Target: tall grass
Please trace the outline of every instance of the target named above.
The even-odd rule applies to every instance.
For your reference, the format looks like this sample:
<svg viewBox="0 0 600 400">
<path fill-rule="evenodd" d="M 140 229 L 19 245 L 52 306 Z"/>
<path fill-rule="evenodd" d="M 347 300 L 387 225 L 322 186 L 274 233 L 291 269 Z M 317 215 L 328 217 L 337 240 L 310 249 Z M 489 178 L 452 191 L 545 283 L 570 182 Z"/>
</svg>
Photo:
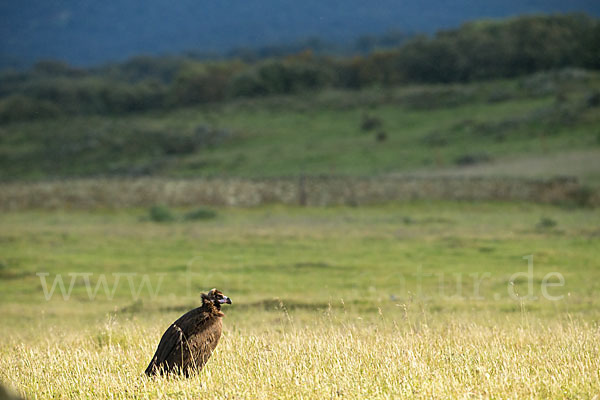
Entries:
<svg viewBox="0 0 600 400">
<path fill-rule="evenodd" d="M 598 208 L 571 209 L 528 203 L 471 203 L 417 202 L 373 207 L 292 207 L 218 208 L 218 218 L 198 221 L 177 220 L 163 224 L 143 220 L 147 209 L 64 212 L 31 211 L 0 214 L 0 381 L 30 398 L 330 399 L 449 398 L 592 398 L 600 393 L 599 256 Z M 181 314 L 198 305 L 198 292 L 216 286 L 233 298 L 233 305 L 225 309 L 224 334 L 217 350 L 203 371 L 189 379 L 175 378 L 149 379 L 142 374 L 165 329 Z M 46 296 L 39 273 L 46 273 L 49 286 L 61 275 L 71 296 L 66 300 L 57 289 L 51 300 Z M 88 277 L 93 291 L 103 275 L 113 295 L 101 289 L 91 297 L 83 277 Z M 155 290 L 133 290 L 148 276 Z M 125 275 L 117 286 L 117 272 L 130 276 L 135 287 L 131 288 Z M 528 275 L 528 255 L 535 264 Z M 184 215 L 185 209 L 174 209 L 175 215 Z M 545 217 L 555 224 L 539 224 Z"/>
<path fill-rule="evenodd" d="M 216 352 L 203 371 L 189 379 L 178 377 L 150 379 L 141 375 L 159 339 L 160 330 L 134 321 L 115 323 L 82 332 L 66 332 L 49 336 L 38 333 L 21 342 L 15 336 L 4 340 L 0 348 L 0 380 L 33 398 L 156 398 L 171 397 L 185 399 L 209 398 L 218 399 L 317 399 L 340 398 L 350 399 L 423 398 L 590 398 L 600 392 L 600 331 L 597 326 L 579 322 L 555 323 L 524 325 L 519 318 L 491 323 L 478 320 L 474 322 L 464 317 L 440 323 L 435 320 L 414 324 L 382 317 L 377 321 L 339 320 L 319 316 L 308 324 L 295 324 L 292 319 L 283 317 L 269 326 L 255 322 L 255 326 L 232 327 L 230 321 L 225 321 L 225 332 Z"/>
</svg>

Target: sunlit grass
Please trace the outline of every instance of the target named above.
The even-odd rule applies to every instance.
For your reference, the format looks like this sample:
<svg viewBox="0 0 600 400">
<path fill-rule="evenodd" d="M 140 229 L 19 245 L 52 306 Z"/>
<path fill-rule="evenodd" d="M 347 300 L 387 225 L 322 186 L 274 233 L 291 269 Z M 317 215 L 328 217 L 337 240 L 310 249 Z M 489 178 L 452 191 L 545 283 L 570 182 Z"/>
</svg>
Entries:
<svg viewBox="0 0 600 400">
<path fill-rule="evenodd" d="M 13 338 L 3 341 L 0 351 L 0 379 L 23 394 L 45 398 L 67 398 L 96 397 L 117 398 L 174 397 L 188 399 L 204 398 L 293 399 L 351 398 L 588 398 L 600 391 L 600 329 L 582 321 L 522 324 L 518 318 L 494 321 L 459 319 L 416 323 L 390 319 L 344 321 L 315 315 L 310 323 L 296 323 L 283 317 L 264 325 L 247 321 L 240 327 L 228 325 L 217 351 L 203 371 L 189 379 L 177 377 L 149 379 L 142 374 L 158 340 L 159 330 L 141 321 L 113 322 L 104 326 L 68 332 L 63 331 L 31 335 L 25 343 Z"/>
<path fill-rule="evenodd" d="M 386 206 L 310 208 L 272 206 L 249 209 L 220 208 L 211 220 L 154 223 L 143 219 L 149 210 L 99 210 L 91 212 L 61 212 L 31 211 L 0 215 L 0 381 L 30 398 L 246 398 L 250 399 L 297 398 L 591 398 L 600 392 L 599 253 L 598 209 L 573 209 L 527 204 L 421 202 Z M 198 305 L 198 293 L 216 286 L 233 299 L 233 305 L 226 308 L 223 339 L 203 372 L 191 378 L 149 379 L 142 374 L 165 328 L 182 313 Z M 112 289 L 118 273 L 132 273 L 133 293 L 125 275 L 110 297 L 101 288 L 91 300 L 83 275 L 78 275 L 67 301 L 57 288 L 50 300 L 46 301 L 39 273 L 45 272 L 48 285 L 61 275 L 68 290 L 72 274 L 88 274 L 93 289 L 103 275 Z M 553 271 L 562 275 L 565 284 L 545 288 L 557 301 L 543 295 L 544 278 Z M 527 277 L 529 254 L 534 256 L 534 273 Z M 153 285 L 154 295 L 141 282 L 145 275 Z M 184 215 L 188 209 L 172 209 L 174 215 Z"/>
</svg>

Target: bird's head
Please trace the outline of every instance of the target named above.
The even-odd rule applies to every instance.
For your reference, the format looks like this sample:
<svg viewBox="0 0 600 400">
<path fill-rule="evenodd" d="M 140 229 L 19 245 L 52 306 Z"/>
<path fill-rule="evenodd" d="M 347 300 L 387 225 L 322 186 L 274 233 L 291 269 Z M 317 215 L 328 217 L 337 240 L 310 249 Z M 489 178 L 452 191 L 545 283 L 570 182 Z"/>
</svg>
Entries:
<svg viewBox="0 0 600 400">
<path fill-rule="evenodd" d="M 202 297 L 213 303 L 213 304 L 218 310 L 222 304 L 232 304 L 232 303 L 231 299 L 215 288 L 212 288 L 207 294 L 203 294 L 203 296 Z"/>
</svg>

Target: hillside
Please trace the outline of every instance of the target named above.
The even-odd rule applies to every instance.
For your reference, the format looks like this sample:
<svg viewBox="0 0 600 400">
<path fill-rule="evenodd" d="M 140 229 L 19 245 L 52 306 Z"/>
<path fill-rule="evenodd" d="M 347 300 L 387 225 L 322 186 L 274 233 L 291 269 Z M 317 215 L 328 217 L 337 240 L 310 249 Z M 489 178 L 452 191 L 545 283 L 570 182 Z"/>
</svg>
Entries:
<svg viewBox="0 0 600 400">
<path fill-rule="evenodd" d="M 58 59 L 79 65 L 89 65 L 124 59 L 142 53 L 151 55 L 180 53 L 186 51 L 225 53 L 236 47 L 254 47 L 293 42 L 315 36 L 327 42 L 347 43 L 365 34 L 381 34 L 390 30 L 411 33 L 431 33 L 440 29 L 456 26 L 466 21 L 481 18 L 501 18 L 522 14 L 585 12 L 596 16 L 600 16 L 600 4 L 586 0 L 574 0 L 567 2 L 555 0 L 502 1 L 494 0 L 482 2 L 429 0 L 418 2 L 406 2 L 394 0 L 380 0 L 375 5 L 358 0 L 334 1 L 306 1 L 302 2 L 271 0 L 252 1 L 232 0 L 225 2 L 201 0 L 182 0 L 175 2 L 163 0 L 106 2 L 65 0 L 51 2 L 38 0 L 23 2 L 11 0 L 0 3 L 0 66 L 24 66 L 41 59 Z"/>
<path fill-rule="evenodd" d="M 600 182 L 598 160 L 600 113 L 600 20 L 583 15 L 556 16 L 525 16 L 499 21 L 475 21 L 430 37 L 415 37 L 396 48 L 350 57 L 320 55 L 308 50 L 266 59 L 199 60 L 192 57 L 137 57 L 126 62 L 97 68 L 81 68 L 60 62 L 44 61 L 25 71 L 0 72 L 0 180 L 8 181 L 98 177 L 233 177 L 252 178 L 329 175 L 369 177 L 387 175 L 509 175 L 543 177 L 572 175 L 590 183 Z"/>
<path fill-rule="evenodd" d="M 513 166 L 513 176 L 535 170 L 531 164 L 537 159 L 542 165 L 535 176 L 575 175 L 589 182 L 600 182 L 600 168 L 597 155 L 600 148 L 600 73 L 573 69 L 536 74 L 522 78 L 466 84 L 416 85 L 388 89 L 336 90 L 234 100 L 163 111 L 152 111 L 116 116 L 90 115 L 8 123 L 3 125 L 0 138 L 0 178 L 5 181 L 98 176 L 225 177 L 263 177 L 313 175 L 334 175 L 367 176 L 406 173 L 428 173 L 459 171 L 487 168 L 482 174 L 511 174 L 506 165 L 517 165 L 514 160 L 531 160 L 522 171 Z M 549 168 L 542 163 L 549 157 L 559 160 Z"/>
</svg>

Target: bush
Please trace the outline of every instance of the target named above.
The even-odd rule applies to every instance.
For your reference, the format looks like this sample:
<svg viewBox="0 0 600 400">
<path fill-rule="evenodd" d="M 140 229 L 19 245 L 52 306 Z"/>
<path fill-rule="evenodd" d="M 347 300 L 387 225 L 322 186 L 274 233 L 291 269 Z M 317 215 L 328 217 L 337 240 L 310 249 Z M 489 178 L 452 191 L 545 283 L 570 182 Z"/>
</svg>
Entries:
<svg viewBox="0 0 600 400">
<path fill-rule="evenodd" d="M 250 70 L 245 70 L 233 77 L 230 84 L 229 90 L 231 95 L 235 97 L 247 97 L 260 96 L 272 94 L 290 94 L 312 89 L 321 89 L 333 81 L 333 73 L 327 66 L 304 62 L 292 61 L 287 62 L 281 61 L 267 61 Z"/>
<path fill-rule="evenodd" d="M 41 118 L 54 117 L 60 115 L 61 111 L 52 102 L 36 100 L 22 95 L 13 95 L 1 100 L 0 101 L 0 122 L 4 123 L 22 120 L 29 120 Z"/>
<path fill-rule="evenodd" d="M 175 217 L 169 208 L 163 205 L 155 205 L 149 209 L 149 219 L 154 222 L 161 222 L 159 223 L 167 222 L 175 221 Z"/>
<path fill-rule="evenodd" d="M 586 96 L 586 103 L 587 107 L 592 108 L 600 106 L 600 92 L 598 91 L 594 91 Z"/>
<path fill-rule="evenodd" d="M 384 131 L 379 131 L 375 136 L 376 141 L 379 142 L 383 142 L 387 140 L 387 133 Z"/>
<path fill-rule="evenodd" d="M 231 134 L 229 130 L 213 128 L 205 125 L 198 125 L 193 132 L 156 132 L 152 135 L 164 154 L 171 155 L 191 154 L 201 149 L 213 148 L 229 138 Z"/>
<path fill-rule="evenodd" d="M 134 84 L 108 82 L 102 86 L 99 95 L 101 104 L 106 112 L 111 113 L 126 113 L 162 107 L 165 104 L 166 90 L 163 85 L 156 81 L 146 81 Z"/>
<path fill-rule="evenodd" d="M 469 154 L 465 154 L 460 156 L 455 159 L 455 164 L 461 166 L 466 166 L 473 165 L 481 163 L 488 162 L 491 160 L 490 156 L 484 153 L 471 153 Z"/>
<path fill-rule="evenodd" d="M 344 87 L 355 87 L 367 84 L 397 85 L 406 82 L 446 83 L 453 82 L 465 82 L 493 78 L 519 76 L 537 71 L 561 68 L 569 66 L 595 68 L 598 64 L 597 39 L 600 34 L 600 26 L 595 19 L 581 15 L 557 15 L 553 16 L 527 16 L 497 21 L 481 21 L 469 22 L 456 29 L 439 31 L 434 37 L 416 36 L 397 49 L 384 52 L 375 52 L 352 63 L 345 63 L 342 70 Z"/>
<path fill-rule="evenodd" d="M 187 221 L 203 220 L 207 220 L 216 218 L 218 214 L 214 211 L 209 209 L 199 208 L 184 215 L 183 219 Z"/>
<path fill-rule="evenodd" d="M 364 114 L 362 117 L 361 124 L 361 130 L 367 132 L 375 130 L 381 128 L 383 124 L 380 118 L 368 114 Z"/>
<path fill-rule="evenodd" d="M 171 89 L 171 103 L 175 105 L 188 105 L 201 103 L 216 102 L 224 100 L 227 94 L 228 87 L 233 75 L 242 66 L 233 62 L 227 65 L 221 65 L 213 64 L 207 65 L 199 63 L 191 63 L 185 66 L 179 73 L 175 79 Z"/>
<path fill-rule="evenodd" d="M 557 222 L 554 220 L 550 218 L 546 217 L 542 217 L 535 227 L 538 229 L 551 229 L 557 226 Z"/>
</svg>

